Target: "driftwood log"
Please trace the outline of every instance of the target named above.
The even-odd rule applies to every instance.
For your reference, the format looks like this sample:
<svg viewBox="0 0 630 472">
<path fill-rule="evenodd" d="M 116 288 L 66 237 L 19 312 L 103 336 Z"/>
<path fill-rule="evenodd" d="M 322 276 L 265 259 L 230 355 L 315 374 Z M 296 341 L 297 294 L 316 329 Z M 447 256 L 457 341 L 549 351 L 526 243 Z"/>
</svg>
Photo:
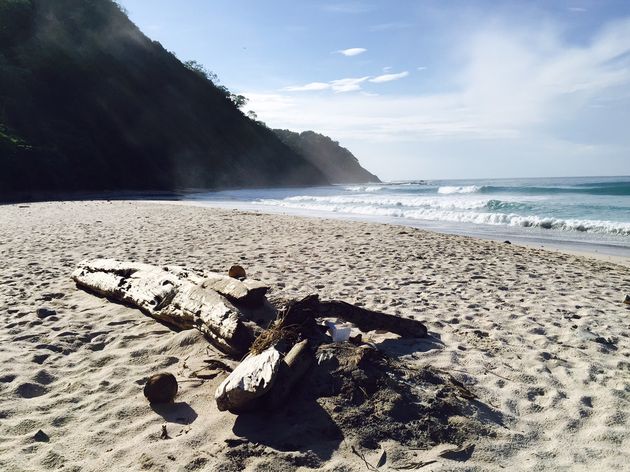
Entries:
<svg viewBox="0 0 630 472">
<path fill-rule="evenodd" d="M 245 354 L 262 328 L 248 318 L 242 310 L 234 304 L 246 300 L 248 305 L 258 298 L 261 303 L 267 288 L 260 282 L 253 284 L 255 295 L 250 295 L 249 290 L 243 282 L 233 279 L 234 284 L 225 283 L 219 284 L 218 281 L 229 278 L 219 274 L 207 273 L 198 274 L 177 266 L 158 267 L 153 265 L 130 262 L 122 262 L 111 259 L 98 259 L 81 262 L 71 276 L 78 286 L 113 300 L 131 305 L 138 308 L 151 317 L 183 329 L 196 328 L 205 334 L 211 342 L 221 350 L 237 358 Z M 203 286 L 207 282 L 216 289 Z"/>
<path fill-rule="evenodd" d="M 237 413 L 263 405 L 272 409 L 282 406 L 294 387 L 314 363 L 313 352 L 323 343 L 333 342 L 322 330 L 320 317 L 336 317 L 352 323 L 361 331 L 384 330 L 406 337 L 423 337 L 427 335 L 427 328 L 419 321 L 364 309 L 342 301 L 320 301 L 318 295 L 310 295 L 298 301 L 276 301 L 276 306 L 271 305 L 265 297 L 269 287 L 261 282 L 249 279 L 240 279 L 206 271 L 194 271 L 178 266 L 160 266 L 109 259 L 96 259 L 79 263 L 72 276 L 79 287 L 106 297 L 138 308 L 151 317 L 183 329 L 198 329 L 219 349 L 239 359 L 249 352 L 248 356 L 221 384 L 216 391 L 215 399 L 219 409 Z"/>
<path fill-rule="evenodd" d="M 248 352 L 254 341 L 268 326 L 270 319 L 278 315 L 284 326 L 299 326 L 300 337 L 321 341 L 322 334 L 316 319 L 320 317 L 335 317 L 354 323 L 361 331 L 384 330 L 398 334 L 403 337 L 424 337 L 427 333 L 426 327 L 419 321 L 364 309 L 342 301 L 320 301 L 318 295 L 310 295 L 301 300 L 290 302 L 284 306 L 272 306 L 266 302 L 265 295 L 269 287 L 261 282 L 250 279 L 241 280 L 208 271 L 194 271 L 178 266 L 160 266 L 131 262 L 123 262 L 111 259 L 97 259 L 80 262 L 72 276 L 78 286 L 106 297 L 138 308 L 151 317 L 183 329 L 198 328 L 217 348 L 239 359 Z"/>
</svg>

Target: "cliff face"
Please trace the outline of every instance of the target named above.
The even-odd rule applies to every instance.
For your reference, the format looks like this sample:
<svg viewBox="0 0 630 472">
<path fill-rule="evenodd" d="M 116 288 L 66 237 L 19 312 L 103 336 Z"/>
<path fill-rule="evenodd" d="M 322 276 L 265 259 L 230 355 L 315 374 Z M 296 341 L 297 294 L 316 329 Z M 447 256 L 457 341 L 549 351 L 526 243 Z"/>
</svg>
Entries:
<svg viewBox="0 0 630 472">
<path fill-rule="evenodd" d="M 362 167 L 355 156 L 347 149 L 339 145 L 339 143 L 326 136 L 310 131 L 298 133 L 287 130 L 276 129 L 274 131 L 280 139 L 292 149 L 303 156 L 321 171 L 331 183 L 357 183 L 380 182 L 379 178 Z"/>
<path fill-rule="evenodd" d="M 326 184 L 328 180 L 319 168 L 282 143 L 272 131 L 245 117 L 221 90 L 200 75 L 190 70 L 158 43 L 147 39 L 112 0 L 0 0 L 0 198 L 5 199 L 45 193 L 116 190 L 170 190 L 193 187 L 200 188 Z"/>
</svg>

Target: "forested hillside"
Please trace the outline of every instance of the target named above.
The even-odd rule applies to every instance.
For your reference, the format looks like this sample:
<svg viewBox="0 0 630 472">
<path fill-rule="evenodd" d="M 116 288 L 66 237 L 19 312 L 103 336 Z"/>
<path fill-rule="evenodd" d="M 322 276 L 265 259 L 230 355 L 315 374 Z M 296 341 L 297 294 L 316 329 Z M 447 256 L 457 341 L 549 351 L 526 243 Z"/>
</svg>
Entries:
<svg viewBox="0 0 630 472">
<path fill-rule="evenodd" d="M 298 133 L 287 130 L 276 129 L 274 131 L 285 144 L 304 157 L 321 171 L 331 183 L 355 183 L 380 182 L 379 178 L 362 167 L 357 159 L 351 152 L 329 137 L 312 131 L 306 131 Z"/>
<path fill-rule="evenodd" d="M 326 184 L 328 180 L 320 169 L 281 142 L 272 131 L 243 115 L 227 94 L 205 77 L 185 65 L 158 43 L 147 39 L 112 0 L 0 0 L 0 199 L 6 199 L 80 191 L 129 190 L 170 190 L 193 187 L 202 188 Z"/>
</svg>

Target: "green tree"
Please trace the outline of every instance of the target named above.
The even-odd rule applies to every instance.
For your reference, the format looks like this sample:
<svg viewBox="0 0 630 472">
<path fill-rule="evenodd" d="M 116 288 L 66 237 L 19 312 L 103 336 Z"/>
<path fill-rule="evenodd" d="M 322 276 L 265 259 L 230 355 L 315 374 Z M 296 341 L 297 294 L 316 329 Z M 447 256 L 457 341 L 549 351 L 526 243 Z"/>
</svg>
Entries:
<svg viewBox="0 0 630 472">
<path fill-rule="evenodd" d="M 233 94 L 225 85 L 220 85 L 220 81 L 217 74 L 205 68 L 202 64 L 195 60 L 190 60 L 183 62 L 184 66 L 201 77 L 211 82 L 223 95 L 235 104 L 237 108 L 241 109 L 250 101 L 244 96 L 240 94 Z"/>
<path fill-rule="evenodd" d="M 239 109 L 243 107 L 247 104 L 249 100 L 244 96 L 239 94 L 234 94 L 230 93 L 230 99 Z"/>
<path fill-rule="evenodd" d="M 213 72 L 206 69 L 202 64 L 195 60 L 189 60 L 182 63 L 187 68 L 201 77 L 211 82 L 216 85 L 219 81 L 217 74 L 213 73 Z"/>
</svg>

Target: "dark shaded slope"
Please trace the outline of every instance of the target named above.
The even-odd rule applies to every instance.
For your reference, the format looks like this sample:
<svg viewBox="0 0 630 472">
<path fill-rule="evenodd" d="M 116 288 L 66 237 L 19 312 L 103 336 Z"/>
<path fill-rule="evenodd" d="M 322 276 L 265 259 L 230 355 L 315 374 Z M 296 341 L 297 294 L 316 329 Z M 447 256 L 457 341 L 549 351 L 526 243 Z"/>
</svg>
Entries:
<svg viewBox="0 0 630 472">
<path fill-rule="evenodd" d="M 324 173 L 328 180 L 332 183 L 357 183 L 380 182 L 379 178 L 362 167 L 355 156 L 347 149 L 339 145 L 339 143 L 326 136 L 310 131 L 299 133 L 286 130 L 277 129 L 273 131 L 281 140 L 296 152 L 300 154 Z"/>
<path fill-rule="evenodd" d="M 238 187 L 323 184 L 327 180 L 317 168 L 279 141 L 273 132 L 245 117 L 224 94 L 209 81 L 189 70 L 159 44 L 146 38 L 110 0 L 0 0 L 0 170 L 0 199 L 44 192 L 127 190 L 171 190 L 187 187 Z"/>
</svg>

